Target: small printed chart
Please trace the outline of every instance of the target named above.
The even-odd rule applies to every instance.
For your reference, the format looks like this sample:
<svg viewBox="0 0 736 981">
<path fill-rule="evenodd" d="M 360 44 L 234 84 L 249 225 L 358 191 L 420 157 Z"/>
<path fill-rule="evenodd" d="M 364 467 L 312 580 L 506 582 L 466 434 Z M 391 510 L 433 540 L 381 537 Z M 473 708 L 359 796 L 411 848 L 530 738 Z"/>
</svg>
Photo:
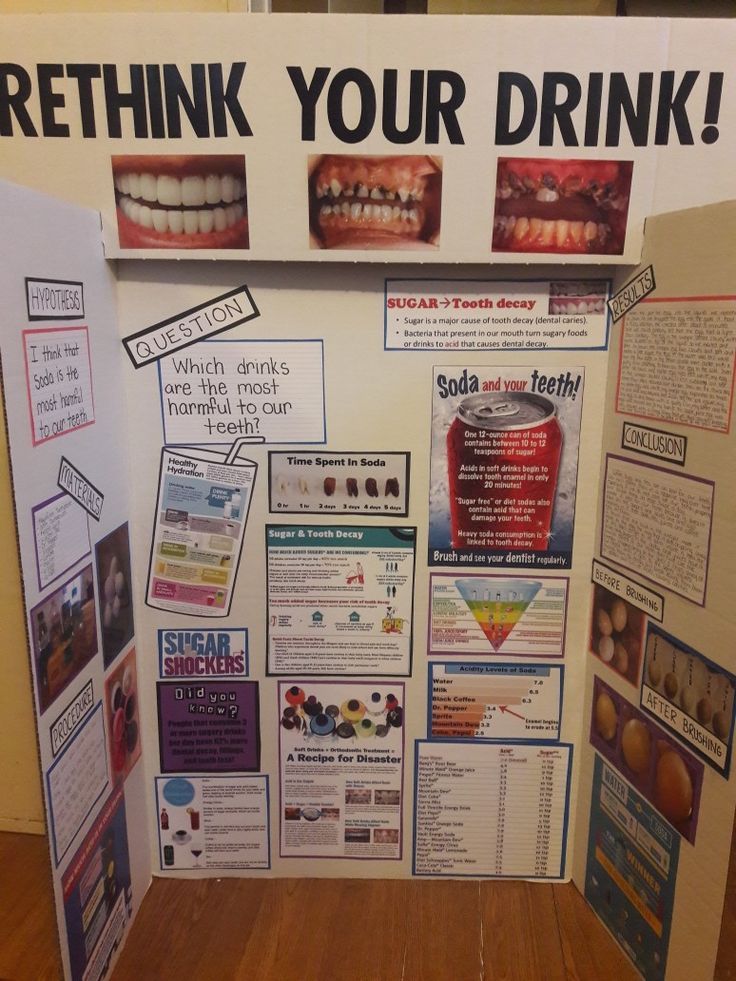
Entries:
<svg viewBox="0 0 736 981">
<path fill-rule="evenodd" d="M 537 581 L 490 579 L 485 580 L 480 578 L 470 583 L 459 579 L 456 583 L 458 590 L 495 651 L 498 651 L 508 638 L 521 617 L 537 594 L 542 584 Z"/>
<path fill-rule="evenodd" d="M 561 577 L 537 577 L 529 579 L 496 575 L 478 575 L 433 573 L 430 578 L 429 655 L 488 655 L 536 657 L 563 657 L 567 603 L 568 579 Z"/>
<path fill-rule="evenodd" d="M 534 740 L 555 741 L 559 739 L 563 670 L 562 666 L 477 663 L 450 663 L 430 662 L 429 693 L 429 738 L 434 739 L 470 739 L 488 741 Z"/>
</svg>

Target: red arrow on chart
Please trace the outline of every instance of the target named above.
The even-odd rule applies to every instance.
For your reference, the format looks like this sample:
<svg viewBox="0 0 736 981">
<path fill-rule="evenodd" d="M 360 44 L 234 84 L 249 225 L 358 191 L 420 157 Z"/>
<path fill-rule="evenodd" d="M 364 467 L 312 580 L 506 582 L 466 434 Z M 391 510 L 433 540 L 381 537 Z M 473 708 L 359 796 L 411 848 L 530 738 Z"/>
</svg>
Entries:
<svg viewBox="0 0 736 981">
<path fill-rule="evenodd" d="M 500 705 L 499 707 L 501 712 L 509 714 L 525 721 L 525 717 L 511 710 L 505 705 Z"/>
</svg>

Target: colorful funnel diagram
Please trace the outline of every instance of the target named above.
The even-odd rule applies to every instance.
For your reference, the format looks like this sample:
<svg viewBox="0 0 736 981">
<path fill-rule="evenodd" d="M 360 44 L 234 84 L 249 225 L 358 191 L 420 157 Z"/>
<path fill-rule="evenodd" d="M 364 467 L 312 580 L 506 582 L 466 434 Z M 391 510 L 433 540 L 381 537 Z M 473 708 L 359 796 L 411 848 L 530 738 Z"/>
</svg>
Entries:
<svg viewBox="0 0 736 981">
<path fill-rule="evenodd" d="M 456 580 L 455 585 L 495 651 L 498 651 L 505 642 L 541 587 L 541 583 L 533 580 L 477 578 Z"/>
</svg>

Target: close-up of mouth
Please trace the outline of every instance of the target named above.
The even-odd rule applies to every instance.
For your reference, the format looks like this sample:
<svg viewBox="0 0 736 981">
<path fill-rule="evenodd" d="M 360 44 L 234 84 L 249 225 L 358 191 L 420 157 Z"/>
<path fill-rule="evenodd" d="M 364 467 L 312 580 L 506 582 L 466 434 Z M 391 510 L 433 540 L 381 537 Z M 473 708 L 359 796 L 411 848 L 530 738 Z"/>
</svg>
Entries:
<svg viewBox="0 0 736 981">
<path fill-rule="evenodd" d="M 120 247 L 135 249 L 247 249 L 249 245 L 245 160 L 242 155 L 198 155 L 194 156 L 113 156 L 112 165 Z"/>
<path fill-rule="evenodd" d="M 493 251 L 614 255 L 623 253 L 633 164 L 625 161 L 562 160 L 501 158 L 498 163 L 492 245 Z"/>
<path fill-rule="evenodd" d="M 326 155 L 316 159 L 309 183 L 310 225 L 316 248 L 377 248 L 390 249 L 438 245 L 439 237 L 441 186 L 441 171 L 437 161 L 427 156 L 396 156 L 366 157 L 342 155 Z"/>
</svg>

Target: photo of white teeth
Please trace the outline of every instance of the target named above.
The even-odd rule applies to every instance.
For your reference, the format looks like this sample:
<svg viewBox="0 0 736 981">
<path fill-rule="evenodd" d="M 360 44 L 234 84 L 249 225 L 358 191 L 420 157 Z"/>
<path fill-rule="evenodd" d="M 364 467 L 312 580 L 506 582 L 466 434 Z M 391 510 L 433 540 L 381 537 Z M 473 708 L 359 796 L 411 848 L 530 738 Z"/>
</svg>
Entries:
<svg viewBox="0 0 736 981">
<path fill-rule="evenodd" d="M 114 182 L 119 195 L 118 205 L 129 220 L 141 226 L 161 233 L 186 234 L 205 234 L 215 231 L 223 231 L 236 225 L 245 215 L 245 180 L 232 175 L 186 176 L 182 178 L 166 175 L 155 175 L 151 173 L 125 173 L 116 176 Z"/>
<path fill-rule="evenodd" d="M 244 199 L 246 191 L 245 181 L 237 176 L 226 174 L 222 175 L 212 174 L 205 176 L 186 176 L 181 178 L 167 175 L 155 175 L 151 173 L 123 173 L 115 176 L 114 182 L 116 190 L 141 202 L 176 207 L 180 206 L 193 207 L 208 205 L 226 205 Z"/>
<path fill-rule="evenodd" d="M 117 206 L 120 243 L 122 248 L 227 248 L 248 248 L 248 216 L 244 158 L 234 155 L 223 157 L 112 157 L 113 181 Z M 166 236 L 177 236 L 176 240 L 167 241 Z M 187 243 L 187 236 L 199 237 Z M 200 237 L 213 235 L 209 242 Z"/>
<path fill-rule="evenodd" d="M 169 232 L 175 234 L 205 234 L 215 231 L 223 231 L 236 225 L 246 215 L 242 203 L 187 211 L 162 209 L 143 204 L 129 197 L 122 197 L 119 201 L 118 205 L 129 220 L 142 227 L 164 233 Z"/>
<path fill-rule="evenodd" d="M 585 299 L 571 298 L 565 299 L 564 297 L 557 299 L 551 299 L 549 307 L 551 315 L 575 315 L 590 314 L 594 313 L 601 314 L 605 312 L 605 301 L 603 297 Z"/>
<path fill-rule="evenodd" d="M 602 314 L 606 312 L 607 283 L 603 281 L 583 281 L 561 280 L 551 282 L 549 288 L 549 314 L 553 316 L 566 315 L 585 315 Z"/>
</svg>

